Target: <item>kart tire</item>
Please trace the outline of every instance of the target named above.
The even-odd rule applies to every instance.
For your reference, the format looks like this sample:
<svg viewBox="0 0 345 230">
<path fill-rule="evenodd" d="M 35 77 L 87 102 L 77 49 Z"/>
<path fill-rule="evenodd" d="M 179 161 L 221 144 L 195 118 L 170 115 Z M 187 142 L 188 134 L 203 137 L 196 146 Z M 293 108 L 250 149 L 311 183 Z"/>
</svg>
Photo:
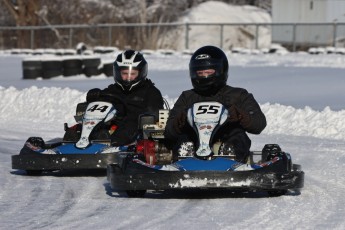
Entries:
<svg viewBox="0 0 345 230">
<path fill-rule="evenodd" d="M 28 142 L 34 146 L 37 147 L 41 148 L 45 148 L 45 143 L 43 139 L 44 138 L 38 137 L 29 137 L 26 142 Z"/>
<path fill-rule="evenodd" d="M 145 193 L 146 195 L 146 190 L 126 190 L 126 192 L 128 196 L 128 197 L 135 198 L 139 198 L 144 197 Z"/>
</svg>

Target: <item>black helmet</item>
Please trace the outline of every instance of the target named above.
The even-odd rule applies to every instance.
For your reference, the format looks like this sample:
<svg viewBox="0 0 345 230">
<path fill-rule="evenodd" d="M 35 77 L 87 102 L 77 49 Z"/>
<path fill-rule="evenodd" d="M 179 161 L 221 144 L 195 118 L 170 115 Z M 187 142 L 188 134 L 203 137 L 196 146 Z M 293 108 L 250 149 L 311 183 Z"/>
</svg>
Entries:
<svg viewBox="0 0 345 230">
<path fill-rule="evenodd" d="M 224 52 L 220 49 L 214 46 L 204 46 L 195 51 L 191 58 L 189 65 L 190 76 L 194 89 L 199 92 L 211 93 L 217 91 L 226 84 L 228 76 L 228 61 L 226 56 Z M 197 75 L 197 71 L 205 70 L 208 69 L 214 69 L 215 71 L 214 73 L 206 77 L 201 77 Z"/>
<path fill-rule="evenodd" d="M 148 67 L 148 65 L 145 59 L 141 53 L 137 51 L 131 50 L 127 50 L 122 53 L 118 55 L 113 65 L 114 67 L 114 78 L 116 83 L 121 86 L 123 90 L 130 90 L 137 85 L 143 80 L 147 77 Z M 123 80 L 121 76 L 121 70 L 125 70 L 123 69 L 131 69 L 138 70 L 139 72 L 138 77 L 135 79 L 131 81 Z"/>
</svg>

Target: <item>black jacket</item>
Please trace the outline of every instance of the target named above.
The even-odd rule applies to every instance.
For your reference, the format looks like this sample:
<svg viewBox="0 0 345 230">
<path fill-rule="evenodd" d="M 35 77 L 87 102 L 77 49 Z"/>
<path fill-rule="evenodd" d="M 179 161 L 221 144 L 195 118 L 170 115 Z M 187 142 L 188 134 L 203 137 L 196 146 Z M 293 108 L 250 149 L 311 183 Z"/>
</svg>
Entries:
<svg viewBox="0 0 345 230">
<path fill-rule="evenodd" d="M 120 97 L 126 104 L 126 113 L 122 119 L 116 119 L 114 122 L 118 127 L 112 136 L 111 135 L 112 144 L 117 146 L 122 145 L 128 144 L 134 141 L 138 134 L 138 119 L 139 115 L 146 113 L 155 114 L 157 117 L 159 109 L 163 109 L 164 102 L 161 93 L 154 85 L 149 79 L 146 79 L 129 91 L 122 90 L 122 87 L 115 83 L 110 85 L 106 88 L 102 90 L 102 94 L 107 94 L 107 93 L 116 95 L 116 97 Z M 116 99 L 115 101 L 108 97 L 105 101 L 113 102 L 113 104 L 116 104 Z M 115 109 L 116 107 L 119 105 L 115 105 Z"/>
<path fill-rule="evenodd" d="M 173 126 L 173 122 L 175 117 L 182 111 L 187 111 L 193 104 L 197 102 L 210 101 L 216 101 L 222 103 L 226 108 L 230 108 L 231 105 L 234 105 L 244 111 L 248 113 L 251 118 L 251 122 L 249 126 L 245 129 L 238 123 L 228 124 L 225 128 L 225 133 L 235 133 L 235 134 L 240 133 L 243 135 L 247 132 L 254 134 L 259 134 L 266 126 L 266 119 L 259 106 L 252 94 L 247 92 L 247 90 L 240 88 L 236 88 L 227 85 L 223 87 L 212 96 L 204 96 L 199 94 L 193 90 L 188 90 L 183 92 L 175 103 L 173 108 L 170 112 L 165 131 L 165 136 L 170 139 L 174 139 L 178 138 L 179 134 L 175 130 Z M 236 132 L 231 131 L 236 130 Z"/>
</svg>

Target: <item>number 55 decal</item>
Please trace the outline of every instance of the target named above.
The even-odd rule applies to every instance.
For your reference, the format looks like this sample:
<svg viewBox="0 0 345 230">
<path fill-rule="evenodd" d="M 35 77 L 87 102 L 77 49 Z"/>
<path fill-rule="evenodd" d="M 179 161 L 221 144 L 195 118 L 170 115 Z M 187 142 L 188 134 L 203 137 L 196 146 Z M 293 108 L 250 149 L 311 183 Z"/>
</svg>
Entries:
<svg viewBox="0 0 345 230">
<path fill-rule="evenodd" d="M 215 105 L 200 105 L 197 109 L 196 113 L 195 113 L 196 115 L 205 114 L 218 114 L 220 107 L 221 106 Z"/>
</svg>

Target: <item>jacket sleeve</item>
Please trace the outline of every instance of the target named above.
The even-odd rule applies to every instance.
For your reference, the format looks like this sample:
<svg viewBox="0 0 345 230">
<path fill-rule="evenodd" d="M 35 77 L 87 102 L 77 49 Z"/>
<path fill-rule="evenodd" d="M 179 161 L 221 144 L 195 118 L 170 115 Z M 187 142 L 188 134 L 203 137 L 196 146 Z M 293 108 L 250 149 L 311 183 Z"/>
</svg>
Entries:
<svg viewBox="0 0 345 230">
<path fill-rule="evenodd" d="M 173 125 L 175 117 L 180 113 L 187 110 L 187 102 L 186 97 L 184 93 L 182 93 L 175 103 L 173 109 L 171 109 L 169 115 L 168 120 L 166 125 L 164 134 L 166 138 L 171 139 L 176 139 L 180 134 L 177 133 L 174 128 Z"/>
<path fill-rule="evenodd" d="M 240 108 L 248 114 L 250 118 L 250 123 L 248 127 L 246 129 L 247 132 L 254 134 L 259 134 L 263 131 L 266 126 L 266 118 L 261 109 L 259 105 L 251 93 L 249 93 L 245 90 L 241 93 L 240 98 L 240 103 L 236 103 L 236 106 Z"/>
<path fill-rule="evenodd" d="M 164 102 L 161 93 L 156 87 L 153 86 L 148 89 L 146 97 L 147 101 L 146 106 L 147 104 L 147 113 L 158 115 L 159 110 L 164 108 Z"/>
</svg>

